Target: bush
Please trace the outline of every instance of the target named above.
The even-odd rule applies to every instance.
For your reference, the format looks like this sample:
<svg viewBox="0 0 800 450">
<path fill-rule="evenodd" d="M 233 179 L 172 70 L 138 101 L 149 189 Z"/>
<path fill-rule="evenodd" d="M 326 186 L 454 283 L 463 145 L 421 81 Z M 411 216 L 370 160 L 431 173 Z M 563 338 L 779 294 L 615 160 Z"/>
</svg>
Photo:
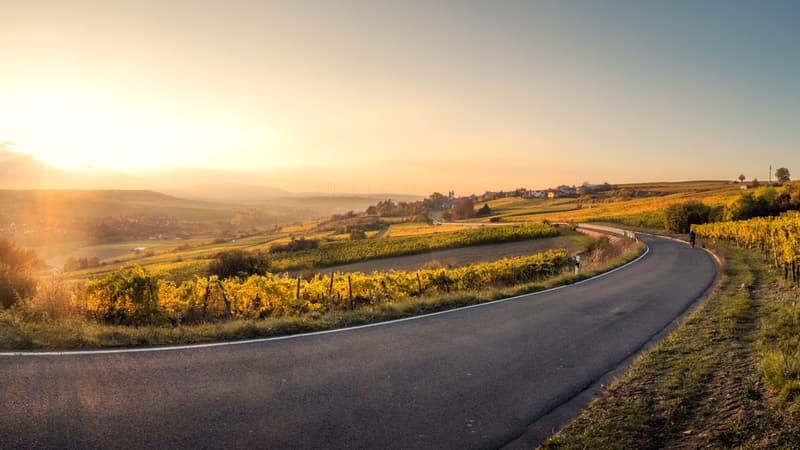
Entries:
<svg viewBox="0 0 800 450">
<path fill-rule="evenodd" d="M 305 250 L 314 249 L 319 247 L 319 240 L 315 239 L 304 239 L 306 238 L 294 239 L 294 237 L 291 241 L 283 245 L 275 245 L 270 248 L 269 252 L 274 253 L 295 252 Z"/>
<path fill-rule="evenodd" d="M 79 304 L 80 292 L 69 289 L 62 280 L 53 277 L 40 280 L 37 286 L 35 294 L 31 297 L 22 301 L 22 308 L 25 313 L 33 318 L 40 320 L 59 320 L 73 317 L 77 317 L 85 313 L 85 304 Z"/>
<path fill-rule="evenodd" d="M 725 207 L 723 217 L 725 221 L 738 220 L 745 220 L 755 217 L 779 215 L 784 212 L 800 208 L 800 191 L 795 183 L 787 183 L 779 189 L 769 188 L 764 188 L 755 193 L 751 191 L 745 192 L 731 202 Z"/>
<path fill-rule="evenodd" d="M 269 265 L 266 256 L 259 253 L 251 253 L 237 249 L 218 253 L 210 264 L 208 269 L 209 275 L 215 275 L 222 279 L 233 277 L 245 277 L 250 275 L 262 273 L 267 271 Z"/>
<path fill-rule="evenodd" d="M 692 224 L 701 224 L 709 222 L 709 218 L 711 213 L 711 208 L 703 203 L 695 201 L 670 205 L 665 212 L 665 219 L 664 226 L 668 231 L 678 233 L 688 233 Z"/>
<path fill-rule="evenodd" d="M 16 270 L 10 266 L 4 264 L 0 264 L 0 306 L 7 308 L 15 304 L 20 300 L 30 297 L 35 291 L 35 282 L 28 272 Z"/>
<path fill-rule="evenodd" d="M 366 233 L 362 230 L 356 229 L 354 229 L 350 231 L 349 238 L 352 240 L 359 240 L 366 239 L 367 237 Z"/>
<path fill-rule="evenodd" d="M 453 207 L 450 211 L 451 216 L 456 220 L 467 219 L 476 217 L 476 212 L 474 208 L 474 201 L 470 198 L 466 197 L 458 199 Z"/>
<path fill-rule="evenodd" d="M 484 217 L 492 214 L 492 210 L 491 209 L 487 203 L 485 203 L 477 212 L 477 216 L 480 217 Z"/>
<path fill-rule="evenodd" d="M 90 257 L 86 257 L 76 258 L 71 256 L 66 259 L 63 265 L 62 270 L 65 272 L 83 270 L 88 268 L 99 267 L 101 263 L 100 259 L 96 256 Z"/>
<path fill-rule="evenodd" d="M 27 298 L 33 295 L 36 286 L 35 281 L 32 277 L 31 272 L 40 262 L 33 251 L 20 249 L 16 245 L 5 239 L 0 239 L 0 306 L 7 308 L 18 302 L 21 299 Z"/>
<path fill-rule="evenodd" d="M 99 280 L 89 282 L 86 287 L 87 295 L 87 306 L 94 314 L 96 319 L 113 324 L 132 325 L 157 324 L 163 322 L 166 317 L 159 305 L 158 296 L 158 281 L 138 265 L 120 269 Z"/>
</svg>

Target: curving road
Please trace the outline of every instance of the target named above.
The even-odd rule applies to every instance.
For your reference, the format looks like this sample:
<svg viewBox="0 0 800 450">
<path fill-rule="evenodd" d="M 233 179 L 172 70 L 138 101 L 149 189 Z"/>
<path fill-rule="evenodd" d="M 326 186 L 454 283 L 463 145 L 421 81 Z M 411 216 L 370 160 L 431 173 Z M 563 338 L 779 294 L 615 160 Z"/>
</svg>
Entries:
<svg viewBox="0 0 800 450">
<path fill-rule="evenodd" d="M 640 261 L 600 278 L 562 289 L 428 317 L 339 332 L 227 346 L 144 352 L 22 356 L 0 355 L 0 448 L 433 448 L 491 448 L 535 445 L 548 412 L 573 398 L 639 350 L 709 289 L 716 276 L 716 265 L 707 253 L 667 239 L 642 237 L 651 249 Z M 576 405 L 560 421 L 577 412 Z"/>
</svg>

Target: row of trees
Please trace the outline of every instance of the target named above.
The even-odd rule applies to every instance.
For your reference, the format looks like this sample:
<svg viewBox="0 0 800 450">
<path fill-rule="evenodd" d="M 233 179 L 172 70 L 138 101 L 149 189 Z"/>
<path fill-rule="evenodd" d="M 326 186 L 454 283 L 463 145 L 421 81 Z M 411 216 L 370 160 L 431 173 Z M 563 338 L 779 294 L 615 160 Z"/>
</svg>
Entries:
<svg viewBox="0 0 800 450">
<path fill-rule="evenodd" d="M 757 191 L 747 191 L 742 193 L 735 199 L 726 205 L 712 207 L 696 201 L 670 205 L 665 211 L 665 228 L 670 231 L 680 233 L 687 233 L 692 225 L 713 222 L 743 220 L 758 217 L 775 216 L 787 211 L 800 209 L 800 189 L 796 184 L 788 183 L 776 189 L 772 187 L 763 188 Z"/>
<path fill-rule="evenodd" d="M 784 167 L 782 167 L 777 169 L 774 175 L 778 183 L 786 183 L 791 181 L 791 175 L 789 169 Z M 739 183 L 745 183 L 746 177 L 743 173 L 738 176 Z M 753 178 L 753 185 L 758 186 L 759 184 L 758 179 Z"/>
</svg>

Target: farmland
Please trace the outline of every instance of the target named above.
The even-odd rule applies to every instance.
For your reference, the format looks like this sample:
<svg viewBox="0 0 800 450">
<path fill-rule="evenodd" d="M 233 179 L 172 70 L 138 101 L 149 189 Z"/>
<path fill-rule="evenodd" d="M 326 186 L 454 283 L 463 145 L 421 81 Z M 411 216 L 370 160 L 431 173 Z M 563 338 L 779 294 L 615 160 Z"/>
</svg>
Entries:
<svg viewBox="0 0 800 450">
<path fill-rule="evenodd" d="M 350 238 L 347 234 L 320 230 L 321 221 L 308 221 L 261 230 L 235 231 L 228 225 L 220 225 L 226 214 L 238 214 L 235 207 L 197 201 L 182 202 L 171 197 L 154 195 L 143 192 L 134 195 L 111 193 L 93 197 L 86 193 L 64 198 L 78 206 L 82 201 L 89 202 L 75 211 L 90 216 L 99 212 L 150 210 L 156 212 L 164 212 L 178 205 L 181 218 L 199 218 L 180 212 L 204 210 L 213 223 L 204 227 L 207 232 L 187 236 L 137 239 L 106 243 L 94 243 L 81 240 L 61 243 L 48 241 L 47 245 L 31 247 L 54 268 L 62 268 L 68 258 L 98 258 L 95 266 L 72 270 L 66 274 L 71 279 L 81 279 L 106 274 L 129 263 L 135 263 L 179 281 L 205 267 L 218 252 L 236 249 L 267 252 L 274 245 L 285 244 L 294 239 L 315 239 L 321 241 L 323 250 L 316 254 L 298 254 L 276 259 L 274 270 L 295 270 L 321 266 L 343 264 L 363 258 L 364 250 L 354 250 L 359 244 L 367 248 L 401 243 L 393 238 L 446 234 L 463 229 L 458 223 L 439 225 L 397 217 L 383 218 L 384 228 L 366 231 L 364 243 L 342 244 Z M 662 229 L 665 208 L 672 204 L 695 200 L 714 206 L 723 206 L 739 195 L 738 185 L 725 182 L 694 182 L 690 183 L 652 183 L 620 185 L 611 193 L 573 198 L 542 199 L 510 197 L 489 201 L 492 215 L 467 221 L 527 222 L 598 221 L 652 229 Z M 42 213 L 55 204 L 52 195 L 39 195 L 31 211 Z M 377 252 L 387 256 L 427 251 L 440 247 L 435 247 Z M 352 257 L 331 257 L 338 245 L 348 250 Z M 6 202 L 16 201 L 14 196 L 6 195 Z M 416 246 L 407 240 L 403 245 Z"/>
<path fill-rule="evenodd" d="M 261 306 L 248 306 L 242 318 L 263 317 L 263 309 L 269 292 L 280 291 L 279 297 L 299 301 L 306 293 L 327 290 L 327 302 L 337 293 L 338 298 L 376 298 L 374 293 L 341 294 L 344 276 L 328 275 L 336 273 L 354 273 L 357 280 L 373 272 L 384 281 L 399 276 L 414 279 L 419 275 L 415 296 L 386 290 L 388 298 L 419 301 L 417 296 L 444 295 L 441 289 L 421 289 L 424 270 L 454 270 L 474 264 L 490 264 L 504 257 L 522 258 L 559 248 L 566 249 L 572 255 L 586 251 L 594 246 L 591 239 L 562 227 L 560 231 L 542 221 L 553 222 L 586 220 L 625 223 L 641 219 L 636 225 L 659 230 L 664 224 L 664 212 L 668 206 L 688 201 L 700 201 L 723 209 L 742 194 L 737 185 L 719 182 L 622 185 L 602 194 L 568 198 L 545 199 L 509 197 L 488 201 L 492 213 L 486 217 L 441 225 L 413 217 L 369 215 L 352 213 L 276 227 L 263 231 L 224 236 L 200 236 L 177 239 L 145 239 L 88 245 L 78 248 L 65 248 L 61 255 L 52 257 L 50 261 L 65 268 L 70 261 L 71 268 L 58 277 L 74 300 L 84 303 L 78 309 L 106 323 L 117 320 L 96 313 L 98 307 L 88 307 L 89 286 L 123 280 L 138 272 L 164 301 L 153 311 L 162 311 L 154 317 L 168 318 L 171 323 L 193 323 L 199 316 L 194 306 L 215 297 L 217 314 L 201 315 L 201 322 L 234 318 L 218 312 L 220 294 L 209 270 L 210 264 L 222 255 L 239 253 L 250 260 L 254 267 L 238 274 L 240 284 L 254 275 L 271 277 L 267 287 L 262 280 L 247 285 L 261 284 L 264 291 L 238 303 L 245 304 L 258 297 Z M 330 303 L 311 301 L 319 306 L 301 307 L 302 316 L 331 309 Z M 386 201 L 381 204 L 392 211 L 400 209 L 414 210 L 416 204 Z M 219 281 L 233 299 L 243 289 L 219 276 Z M 296 282 L 280 273 L 302 277 L 310 286 L 298 294 Z M 103 298 L 96 292 L 92 295 L 94 304 L 102 304 Z M 485 281 L 485 289 L 498 289 L 494 281 Z M 474 226 L 476 221 L 493 222 L 490 226 Z M 269 304 L 281 304 L 277 299 L 271 299 Z M 167 197 L 157 197 L 162 201 L 173 202 Z M 204 295 L 202 285 L 210 287 Z M 415 275 L 390 275 L 395 272 Z"/>
<path fill-rule="evenodd" d="M 22 309 L 5 318 L 18 317 L 40 329 L 73 324 L 81 335 L 94 327 L 120 326 L 193 327 L 187 339 L 200 339 L 196 333 L 208 323 L 220 324 L 244 320 L 314 320 L 325 315 L 347 313 L 353 321 L 370 309 L 388 307 L 387 318 L 416 304 L 435 309 L 446 308 L 450 301 L 441 298 L 473 296 L 467 292 L 485 291 L 490 299 L 510 289 L 534 290 L 570 279 L 562 275 L 568 271 L 571 254 L 597 255 L 586 266 L 587 274 L 627 261 L 642 250 L 635 245 L 596 244 L 597 240 L 564 227 L 557 228 L 541 221 L 485 226 L 470 224 L 439 224 L 423 218 L 394 216 L 376 218 L 350 212 L 323 220 L 306 221 L 233 235 L 143 239 L 75 246 L 51 247 L 50 268 L 41 275 L 39 295 L 20 304 Z M 211 272 L 212 263 L 243 257 L 252 267 L 220 277 Z M 393 211 L 408 207 L 387 201 L 382 204 Z M 53 265 L 62 271 L 53 276 Z"/>
<path fill-rule="evenodd" d="M 599 221 L 654 228 L 662 228 L 664 220 L 663 211 L 668 205 L 690 201 L 700 201 L 711 206 L 722 206 L 738 196 L 741 191 L 739 185 L 726 182 L 690 182 L 685 183 L 650 183 L 621 185 L 610 194 L 569 198 L 539 199 L 541 198 L 525 199 L 515 197 L 499 199 L 487 202 L 494 214 L 480 220 L 487 221 L 493 220 L 505 222 L 548 220 L 554 222 L 564 221 L 569 222 Z"/>
<path fill-rule="evenodd" d="M 769 211 L 775 214 L 793 205 L 794 184 L 743 191 L 736 184 L 714 182 L 624 185 L 601 195 L 551 199 L 508 197 L 486 201 L 491 215 L 443 224 L 411 217 L 375 216 L 353 213 L 225 236 L 211 235 L 174 239 L 143 239 L 53 249 L 62 253 L 49 261 L 89 258 L 97 264 L 42 278 L 38 295 L 0 315 L 1 345 L 14 348 L 57 348 L 198 342 L 278 335 L 366 323 L 473 304 L 571 282 L 626 262 L 642 251 L 633 242 L 603 243 L 565 227 L 552 227 L 549 222 L 600 221 L 663 233 L 670 210 L 692 202 L 704 206 L 709 224 L 690 223 L 704 245 L 711 246 L 725 261 L 721 288 L 673 337 L 644 356 L 631 372 L 580 418 L 545 445 L 551 447 L 601 447 L 612 440 L 639 446 L 645 441 L 674 442 L 679 428 L 731 430 L 738 426 L 755 434 L 775 433 L 775 423 L 792 419 L 797 403 L 796 307 L 793 302 L 798 278 L 797 213 L 738 221 L 720 221 L 721 217 Z M 731 388 L 738 406 L 763 419 L 720 424 L 696 408 L 717 409 L 716 396 L 702 393 Z M 221 255 L 241 255 L 260 270 L 223 278 L 208 272 Z M 761 399 L 746 404 L 736 387 L 724 387 L 714 371 L 723 371 L 747 381 Z M 637 422 L 662 413 L 676 424 L 670 427 L 619 428 L 613 424 Z M 632 389 L 653 398 L 664 398 L 665 404 L 630 404 L 627 392 Z M 570 274 L 570 257 L 578 252 L 588 259 L 581 275 Z M 692 443 L 719 443 L 717 435 L 704 435 Z M 702 336 L 718 335 L 715 345 L 708 345 Z M 662 383 L 648 382 L 665 370 Z M 688 379 L 679 390 L 675 382 Z M 733 345 L 738 356 L 728 353 Z"/>
</svg>

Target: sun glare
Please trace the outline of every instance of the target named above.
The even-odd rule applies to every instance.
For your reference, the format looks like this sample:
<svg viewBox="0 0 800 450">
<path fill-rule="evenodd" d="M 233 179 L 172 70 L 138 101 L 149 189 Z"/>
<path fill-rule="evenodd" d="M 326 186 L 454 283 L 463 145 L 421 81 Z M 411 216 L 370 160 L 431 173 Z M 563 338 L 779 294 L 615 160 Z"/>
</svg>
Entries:
<svg viewBox="0 0 800 450">
<path fill-rule="evenodd" d="M 193 159 L 240 146 L 253 145 L 241 132 L 223 124 L 186 116 L 169 110 L 162 105 L 149 105 L 87 89 L 50 87 L 31 89 L 14 95 L 0 102 L 0 141 L 7 140 L 17 144 L 17 149 L 53 165 L 66 169 L 112 169 L 122 171 L 138 171 L 193 164 Z"/>
</svg>

